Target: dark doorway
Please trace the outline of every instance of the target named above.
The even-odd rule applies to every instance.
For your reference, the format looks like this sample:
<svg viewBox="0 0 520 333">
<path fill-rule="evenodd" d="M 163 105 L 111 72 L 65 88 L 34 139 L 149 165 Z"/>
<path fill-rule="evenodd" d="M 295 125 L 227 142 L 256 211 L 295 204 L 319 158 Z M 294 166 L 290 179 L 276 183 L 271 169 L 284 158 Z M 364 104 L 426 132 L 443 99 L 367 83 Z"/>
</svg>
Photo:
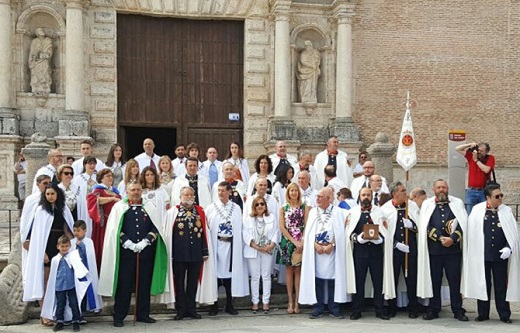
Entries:
<svg viewBox="0 0 520 333">
<path fill-rule="evenodd" d="M 174 157 L 174 150 L 176 143 L 176 136 L 177 130 L 174 128 L 164 128 L 142 127 L 132 127 L 126 126 L 121 128 L 123 136 L 123 146 L 126 147 L 125 151 L 125 155 L 127 159 L 135 157 L 143 152 L 143 143 L 144 139 L 149 138 L 153 139 L 155 144 L 155 153 L 160 156 L 165 155 L 172 157 Z"/>
</svg>

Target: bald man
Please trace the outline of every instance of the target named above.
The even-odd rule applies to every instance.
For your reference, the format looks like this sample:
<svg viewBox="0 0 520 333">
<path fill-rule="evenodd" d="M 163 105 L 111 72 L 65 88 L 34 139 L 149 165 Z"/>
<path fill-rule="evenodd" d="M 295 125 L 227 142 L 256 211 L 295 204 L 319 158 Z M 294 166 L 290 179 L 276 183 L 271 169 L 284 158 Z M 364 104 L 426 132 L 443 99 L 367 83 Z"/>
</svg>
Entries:
<svg viewBox="0 0 520 333">
<path fill-rule="evenodd" d="M 147 165 L 157 171 L 159 167 L 159 162 L 160 156 L 154 153 L 155 146 L 154 141 L 150 138 L 146 138 L 143 142 L 143 148 L 144 152 L 136 156 L 135 159 L 139 165 L 140 173 Z"/>
</svg>

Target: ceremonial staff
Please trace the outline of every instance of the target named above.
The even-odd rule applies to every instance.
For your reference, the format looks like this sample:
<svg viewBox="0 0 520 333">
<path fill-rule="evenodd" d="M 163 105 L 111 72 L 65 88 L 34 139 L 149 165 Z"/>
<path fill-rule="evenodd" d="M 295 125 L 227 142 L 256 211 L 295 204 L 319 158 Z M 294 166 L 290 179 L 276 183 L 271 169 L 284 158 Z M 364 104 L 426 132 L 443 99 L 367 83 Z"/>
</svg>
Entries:
<svg viewBox="0 0 520 333">
<path fill-rule="evenodd" d="M 396 156 L 397 163 L 405 170 L 406 176 L 406 188 L 408 188 L 409 174 L 409 170 L 416 164 L 417 160 L 415 142 L 410 109 L 411 106 L 410 93 L 408 90 L 406 101 L 406 109 Z M 409 254 L 405 252 L 405 277 L 408 277 L 408 258 Z M 408 219 L 408 197 L 405 201 L 405 218 Z M 408 245 L 408 239 L 409 231 L 406 227 L 405 234 L 405 244 Z"/>
<path fill-rule="evenodd" d="M 135 326 L 136 321 L 137 317 L 138 297 L 139 274 L 139 260 L 140 254 L 138 251 L 136 254 L 136 267 L 135 286 L 135 298 L 134 311 L 133 326 Z"/>
</svg>

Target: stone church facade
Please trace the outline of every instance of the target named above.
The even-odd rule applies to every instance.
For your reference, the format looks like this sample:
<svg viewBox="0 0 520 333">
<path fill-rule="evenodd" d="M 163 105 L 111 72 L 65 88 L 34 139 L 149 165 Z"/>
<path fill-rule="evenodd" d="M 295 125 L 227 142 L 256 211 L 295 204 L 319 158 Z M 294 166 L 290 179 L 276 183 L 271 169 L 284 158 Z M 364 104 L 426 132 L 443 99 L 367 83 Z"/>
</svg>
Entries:
<svg viewBox="0 0 520 333">
<path fill-rule="evenodd" d="M 389 143 L 397 144 L 404 112 L 404 98 L 409 89 L 418 105 L 412 110 L 419 163 L 412 171 L 412 184 L 430 188 L 433 179 L 447 176 L 447 130 L 458 129 L 467 130 L 469 141 L 488 141 L 497 160 L 497 173 L 511 199 L 505 202 L 520 202 L 520 179 L 516 154 L 512 153 L 520 144 L 518 108 L 520 93 L 520 2 L 509 0 L 439 1 L 337 0 L 0 0 L 0 200 L 7 209 L 14 201 L 14 176 L 12 170 L 17 151 L 29 143 L 31 135 L 38 132 L 46 136 L 48 145 L 60 147 L 66 155 L 78 155 L 78 143 L 87 137 L 95 138 L 97 155 L 103 159 L 110 145 L 118 140 L 117 15 L 135 14 L 168 18 L 243 21 L 243 127 L 242 140 L 248 159 L 273 150 L 276 140 L 285 139 L 292 154 L 302 150 L 321 151 L 329 135 L 337 134 L 343 147 L 355 162 L 358 151 L 373 145 L 377 132 L 387 133 Z M 39 27 L 52 42 L 52 56 L 47 62 L 50 69 L 50 91 L 39 91 L 33 87 L 32 43 Z M 315 99 L 302 101 L 298 63 L 307 41 L 319 52 L 320 74 L 315 83 Z M 387 178 L 402 179 L 403 173 L 395 164 Z"/>
</svg>

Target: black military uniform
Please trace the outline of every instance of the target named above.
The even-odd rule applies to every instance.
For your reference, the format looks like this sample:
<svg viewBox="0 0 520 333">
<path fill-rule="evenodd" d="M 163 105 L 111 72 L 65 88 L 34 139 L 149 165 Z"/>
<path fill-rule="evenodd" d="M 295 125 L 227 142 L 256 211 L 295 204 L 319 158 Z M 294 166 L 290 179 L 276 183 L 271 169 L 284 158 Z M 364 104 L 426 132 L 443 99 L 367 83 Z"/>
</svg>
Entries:
<svg viewBox="0 0 520 333">
<path fill-rule="evenodd" d="M 177 311 L 176 321 L 182 319 L 187 316 L 197 319 L 201 318 L 196 312 L 196 301 L 195 303 L 199 277 L 203 262 L 203 257 L 208 256 L 208 247 L 205 232 L 205 217 L 197 210 L 195 204 L 192 208 L 187 208 L 181 205 L 178 212 L 173 230 L 172 245 L 172 254 L 175 289 L 175 303 Z"/>
<path fill-rule="evenodd" d="M 418 314 L 417 289 L 417 237 L 416 237 L 418 230 L 415 221 L 411 221 L 413 226 L 408 233 L 408 244 L 409 248 L 408 259 L 408 273 L 405 279 L 407 289 L 407 293 L 409 301 L 408 308 L 410 318 L 417 318 Z M 393 265 L 395 285 L 395 289 L 397 290 L 400 272 L 405 272 L 405 253 L 396 248 L 396 243 L 405 243 L 405 237 L 406 229 L 403 222 L 403 218 L 405 218 L 406 204 L 404 203 L 400 205 L 393 203 L 394 206 L 397 211 L 397 219 L 394 237 Z M 397 299 L 388 300 L 390 311 L 390 316 L 394 316 L 397 310 Z"/>
<path fill-rule="evenodd" d="M 443 272 L 445 270 L 450 290 L 450 298 L 451 308 L 456 318 L 460 317 L 465 315 L 465 310 L 462 306 L 462 300 L 460 292 L 462 251 L 460 246 L 462 238 L 462 231 L 459 224 L 453 229 L 452 222 L 455 216 L 450 207 L 448 202 L 438 202 L 432 214 L 427 228 L 428 238 L 428 247 L 430 262 L 430 269 L 433 291 L 433 296 L 430 300 L 428 311 L 429 315 L 434 318 L 425 317 L 425 319 L 431 319 L 436 318 L 441 310 L 441 300 L 440 295 Z M 442 237 L 450 237 L 455 243 L 450 247 L 444 247 L 439 239 Z"/>
<path fill-rule="evenodd" d="M 150 310 L 150 294 L 156 248 L 155 242 L 158 233 L 157 229 L 140 203 L 136 205 L 131 205 L 124 215 L 120 235 L 119 262 L 118 279 L 114 305 L 114 322 L 122 322 L 128 313 L 131 299 L 131 294 L 135 291 L 136 263 L 137 254 L 132 250 L 123 248 L 123 244 L 128 240 L 136 244 L 144 239 L 148 239 L 151 244 L 143 249 L 139 255 L 139 275 L 138 288 L 137 311 L 137 320 L 144 321 L 148 321 Z"/>
<path fill-rule="evenodd" d="M 366 210 L 362 209 L 360 218 L 351 236 L 351 240 L 354 242 L 353 253 L 355 271 L 356 285 L 356 294 L 353 295 L 353 316 L 362 312 L 365 295 L 365 282 L 368 269 L 370 269 L 374 292 L 374 304 L 376 312 L 376 316 L 388 320 L 388 316 L 384 313 L 383 304 L 383 296 L 382 292 L 383 284 L 384 258 L 384 243 L 376 244 L 369 242 L 362 244 L 357 241 L 357 236 L 362 233 L 364 224 L 374 224 L 370 215 L 371 207 Z"/>
</svg>

